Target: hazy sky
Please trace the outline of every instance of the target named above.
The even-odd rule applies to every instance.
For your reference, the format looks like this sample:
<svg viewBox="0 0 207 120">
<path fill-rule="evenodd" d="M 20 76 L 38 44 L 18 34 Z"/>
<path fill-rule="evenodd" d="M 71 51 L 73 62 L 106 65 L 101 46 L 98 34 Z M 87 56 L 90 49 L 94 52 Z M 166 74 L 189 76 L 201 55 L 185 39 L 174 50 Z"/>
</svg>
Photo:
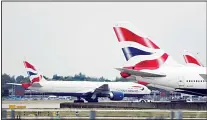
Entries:
<svg viewBox="0 0 207 120">
<path fill-rule="evenodd" d="M 73 75 L 77 73 L 82 72 L 89 76 L 94 76 L 99 77 L 103 76 L 107 78 L 112 79 L 119 75 L 119 71 L 115 70 L 114 68 L 122 66 L 125 64 L 125 58 L 118 44 L 118 42 L 112 27 L 118 21 L 128 21 L 135 25 L 135 27 L 147 35 L 161 48 L 171 55 L 180 63 L 184 64 L 184 60 L 181 53 L 186 49 L 194 54 L 199 52 L 198 57 L 203 64 L 206 65 L 206 3 L 202 2 L 197 3 L 195 2 L 183 2 L 174 3 L 167 2 L 163 3 L 159 2 L 128 2 L 130 3 L 124 2 L 99 2 L 95 3 L 91 2 L 44 2 L 6 2 L 8 3 L 3 2 L 2 9 L 2 72 L 14 75 L 27 75 L 22 61 L 27 60 L 36 66 L 35 67 L 45 75 L 49 77 L 55 74 L 66 76 L 67 75 Z"/>
</svg>

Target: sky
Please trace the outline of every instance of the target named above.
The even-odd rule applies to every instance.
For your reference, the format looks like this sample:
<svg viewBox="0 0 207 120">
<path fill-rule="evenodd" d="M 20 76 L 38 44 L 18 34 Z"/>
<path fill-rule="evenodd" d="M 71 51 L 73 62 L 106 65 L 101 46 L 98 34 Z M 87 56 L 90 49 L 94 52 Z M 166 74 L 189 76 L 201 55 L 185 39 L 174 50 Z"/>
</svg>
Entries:
<svg viewBox="0 0 207 120">
<path fill-rule="evenodd" d="M 25 60 L 33 64 L 39 72 L 46 76 L 51 78 L 55 74 L 65 76 L 77 74 L 81 72 L 89 76 L 98 77 L 102 76 L 109 79 L 115 79 L 116 75 L 120 77 L 119 72 L 115 68 L 126 65 L 126 62 L 124 56 L 118 44 L 118 41 L 113 30 L 113 26 L 118 21 L 129 21 L 138 29 L 147 35 L 150 39 L 174 58 L 178 63 L 185 64 L 182 55 L 183 50 L 187 50 L 194 54 L 199 53 L 197 56 L 206 67 L 206 2 L 150 2 L 68 2 L 2 2 L 2 73 L 18 76 L 19 75 L 27 76 L 26 71 L 22 62 Z"/>
</svg>

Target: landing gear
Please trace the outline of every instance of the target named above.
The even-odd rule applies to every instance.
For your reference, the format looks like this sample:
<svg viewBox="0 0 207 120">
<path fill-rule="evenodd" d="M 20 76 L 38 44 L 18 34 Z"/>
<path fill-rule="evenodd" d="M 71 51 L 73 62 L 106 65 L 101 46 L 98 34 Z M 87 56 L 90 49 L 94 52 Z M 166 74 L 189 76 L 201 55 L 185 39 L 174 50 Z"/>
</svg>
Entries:
<svg viewBox="0 0 207 120">
<path fill-rule="evenodd" d="M 84 100 L 74 100 L 74 103 L 84 103 Z"/>
<path fill-rule="evenodd" d="M 83 98 L 86 100 L 86 101 L 91 102 L 98 102 L 98 98 L 97 97 L 94 99 L 90 98 L 92 97 Z"/>
<path fill-rule="evenodd" d="M 87 93 L 87 94 L 84 98 L 86 101 L 91 102 L 98 102 L 98 100 L 97 93 L 93 98 L 93 93 Z"/>
<path fill-rule="evenodd" d="M 139 101 L 142 103 L 143 103 L 147 102 L 144 100 Z"/>
<path fill-rule="evenodd" d="M 77 100 L 74 100 L 74 103 L 84 103 L 84 99 L 83 101 L 80 97 L 77 97 Z"/>
<path fill-rule="evenodd" d="M 97 97 L 96 99 L 89 99 L 86 101 L 91 102 L 98 102 L 98 101 Z"/>
</svg>

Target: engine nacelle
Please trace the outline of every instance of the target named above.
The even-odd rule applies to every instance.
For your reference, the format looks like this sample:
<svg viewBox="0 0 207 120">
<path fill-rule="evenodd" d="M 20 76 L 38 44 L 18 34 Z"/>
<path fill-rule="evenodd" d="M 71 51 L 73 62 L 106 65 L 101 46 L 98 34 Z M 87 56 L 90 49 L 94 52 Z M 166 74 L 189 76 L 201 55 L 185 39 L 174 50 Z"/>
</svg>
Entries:
<svg viewBox="0 0 207 120">
<path fill-rule="evenodd" d="M 109 96 L 110 100 L 118 101 L 119 100 L 123 100 L 124 96 L 125 95 L 121 92 L 111 91 L 113 92 L 110 92 Z"/>
<path fill-rule="evenodd" d="M 120 73 L 120 75 L 124 78 L 128 78 L 126 77 L 132 76 L 130 74 L 123 72 Z"/>
</svg>

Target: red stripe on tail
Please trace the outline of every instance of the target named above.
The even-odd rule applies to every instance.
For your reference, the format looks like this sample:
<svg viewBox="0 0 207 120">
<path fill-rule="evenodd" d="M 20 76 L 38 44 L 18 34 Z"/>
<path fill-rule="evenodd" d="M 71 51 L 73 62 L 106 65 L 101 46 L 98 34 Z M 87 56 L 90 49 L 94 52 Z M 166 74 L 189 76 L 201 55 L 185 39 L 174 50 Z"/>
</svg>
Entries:
<svg viewBox="0 0 207 120">
<path fill-rule="evenodd" d="M 35 67 L 28 62 L 26 61 L 24 61 L 24 64 L 26 68 L 30 68 L 35 71 L 36 71 Z"/>
<path fill-rule="evenodd" d="M 186 61 L 187 63 L 191 63 L 196 64 L 200 66 L 202 65 L 193 57 L 189 55 L 185 55 Z"/>
<path fill-rule="evenodd" d="M 158 69 L 161 65 L 158 60 L 158 59 L 162 59 L 163 61 L 163 63 L 167 60 L 168 56 L 165 52 L 160 58 L 152 60 L 148 60 L 142 61 L 135 65 L 134 68 L 135 70 L 150 69 L 151 70 Z"/>
<path fill-rule="evenodd" d="M 39 77 L 33 78 L 31 81 L 33 82 L 31 83 L 38 82 L 41 80 L 42 76 L 41 74 Z"/>
<path fill-rule="evenodd" d="M 120 42 L 124 40 L 125 41 L 129 41 L 138 43 L 146 47 L 150 48 L 150 47 L 147 43 L 147 42 L 151 44 L 151 46 L 155 49 L 160 49 L 159 47 L 150 40 L 148 38 L 144 38 L 138 35 L 137 35 L 131 31 L 127 29 L 120 27 L 113 27 L 114 30 L 117 37 L 119 41 Z"/>
</svg>

